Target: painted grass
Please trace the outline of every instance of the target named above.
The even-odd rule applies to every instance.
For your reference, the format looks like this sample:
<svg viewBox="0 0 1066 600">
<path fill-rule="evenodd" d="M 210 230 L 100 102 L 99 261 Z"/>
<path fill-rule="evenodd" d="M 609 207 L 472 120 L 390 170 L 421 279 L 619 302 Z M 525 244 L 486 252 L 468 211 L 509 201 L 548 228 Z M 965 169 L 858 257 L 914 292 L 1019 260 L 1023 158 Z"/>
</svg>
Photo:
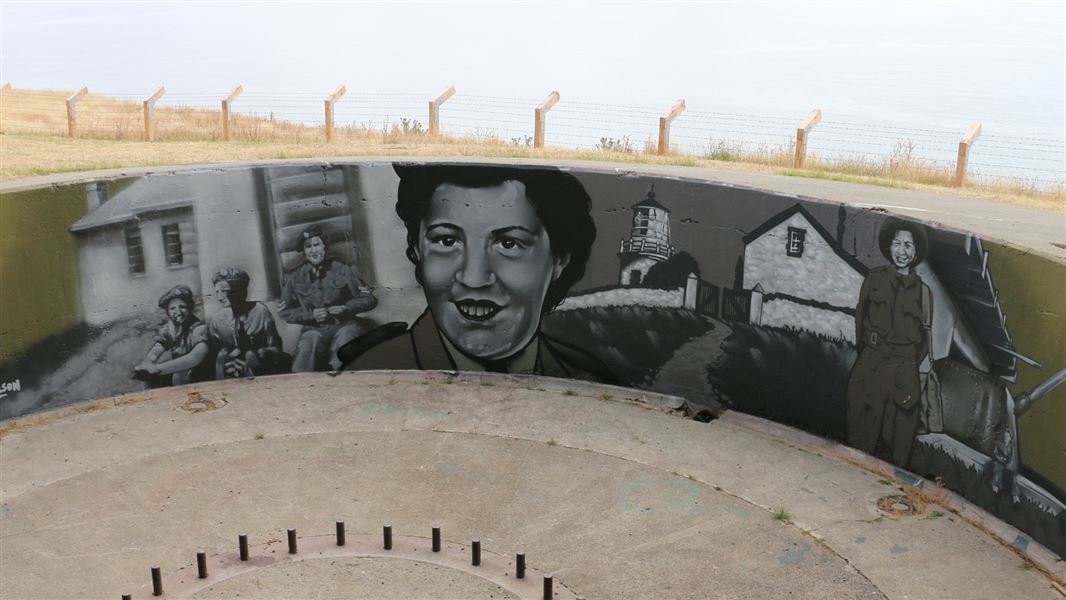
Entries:
<svg viewBox="0 0 1066 600">
<path fill-rule="evenodd" d="M 220 110 L 168 107 L 156 107 L 155 143 L 144 142 L 141 103 L 89 94 L 78 103 L 79 140 L 66 137 L 65 99 L 70 92 L 54 91 L 10 90 L 0 95 L 0 179 L 112 168 L 173 165 L 252 160 L 372 156 L 449 156 L 503 158 L 534 158 L 703 167 L 796 176 L 983 198 L 1066 213 L 1066 186 L 1039 188 L 1023 180 L 975 180 L 960 188 L 951 187 L 953 172 L 914 156 L 912 144 L 899 142 L 889 157 L 875 158 L 860 156 L 827 159 L 810 152 L 805 169 L 792 168 L 792 146 L 752 146 L 720 140 L 700 156 L 677 153 L 658 157 L 648 143 L 640 151 L 635 144 L 607 139 L 596 149 L 585 150 L 558 148 L 532 149 L 526 140 L 503 140 L 492 132 L 430 139 L 419 122 L 403 120 L 376 128 L 367 126 L 337 127 L 332 144 L 325 144 L 321 127 L 238 114 L 233 114 L 233 142 L 221 141 Z"/>
</svg>

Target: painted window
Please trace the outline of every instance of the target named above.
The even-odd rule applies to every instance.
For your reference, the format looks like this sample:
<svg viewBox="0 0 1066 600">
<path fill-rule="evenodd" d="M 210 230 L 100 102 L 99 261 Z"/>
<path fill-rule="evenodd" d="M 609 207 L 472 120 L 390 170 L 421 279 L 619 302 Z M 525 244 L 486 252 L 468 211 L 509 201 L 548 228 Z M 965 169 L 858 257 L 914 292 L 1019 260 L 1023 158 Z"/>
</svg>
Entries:
<svg viewBox="0 0 1066 600">
<path fill-rule="evenodd" d="M 641 279 L 642 275 L 640 270 L 630 270 L 630 277 L 629 284 L 632 286 L 638 285 L 641 283 Z"/>
<path fill-rule="evenodd" d="M 801 228 L 788 227 L 787 244 L 786 250 L 789 257 L 802 257 L 805 245 L 806 230 Z"/>
<path fill-rule="evenodd" d="M 166 262 L 167 266 L 173 267 L 182 265 L 184 261 L 179 224 L 176 223 L 172 224 L 167 224 L 162 226 L 162 231 Z"/>
<path fill-rule="evenodd" d="M 125 238 L 127 253 L 129 272 L 132 275 L 139 275 L 145 273 L 145 262 L 140 227 L 138 223 L 130 224 L 125 227 Z"/>
</svg>

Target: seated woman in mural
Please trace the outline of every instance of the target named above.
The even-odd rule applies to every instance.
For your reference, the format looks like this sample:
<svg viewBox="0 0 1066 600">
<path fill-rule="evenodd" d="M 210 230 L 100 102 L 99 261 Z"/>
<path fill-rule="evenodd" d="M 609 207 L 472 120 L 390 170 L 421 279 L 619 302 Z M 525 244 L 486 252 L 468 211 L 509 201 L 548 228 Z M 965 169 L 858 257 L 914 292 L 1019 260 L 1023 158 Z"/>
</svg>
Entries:
<svg viewBox="0 0 1066 600">
<path fill-rule="evenodd" d="M 211 379 L 211 364 L 209 358 L 209 338 L 206 325 L 197 318 L 193 311 L 195 304 L 192 289 L 183 285 L 177 285 L 163 295 L 158 302 L 159 307 L 166 311 L 167 319 L 156 331 L 153 345 L 141 362 L 134 367 L 134 377 L 148 382 L 150 386 L 177 385 Z M 168 353 L 169 359 L 161 360 Z"/>
<path fill-rule="evenodd" d="M 339 355 L 349 369 L 422 369 L 484 371 L 537 374 L 612 382 L 616 379 L 603 363 L 584 351 L 551 338 L 540 332 L 541 317 L 562 301 L 570 287 L 582 277 L 596 233 L 587 192 L 573 176 L 554 169 L 527 169 L 433 165 L 396 165 L 400 179 L 396 212 L 407 228 L 408 256 L 426 298 L 429 309 L 409 327 L 404 323 L 391 323 L 342 348 Z"/>
<path fill-rule="evenodd" d="M 265 303 L 247 300 L 250 276 L 240 268 L 225 268 L 216 273 L 212 279 L 217 300 L 224 307 L 210 316 L 207 321 L 209 336 L 216 351 L 215 356 L 215 377 L 219 379 L 230 377 L 245 377 L 286 372 L 289 368 L 287 357 L 282 351 L 282 343 L 271 312 Z"/>
<path fill-rule="evenodd" d="M 288 323 L 302 325 L 293 364 L 293 372 L 339 369 L 341 363 L 336 357 L 338 348 L 364 334 L 370 327 L 370 322 L 356 316 L 374 308 L 378 302 L 352 267 L 327 255 L 329 240 L 324 230 L 318 225 L 311 225 L 302 232 L 296 242 L 296 250 L 302 252 L 305 261 L 286 275 L 279 314 Z"/>
<path fill-rule="evenodd" d="M 932 303 L 930 291 L 913 268 L 923 260 L 929 249 L 925 230 L 921 225 L 893 218 L 885 221 L 880 229 L 879 246 L 889 265 L 870 270 L 862 285 L 855 314 L 858 357 L 852 369 L 847 386 L 847 438 L 849 444 L 867 453 L 880 456 L 901 466 L 907 465 L 921 417 L 923 386 L 931 367 L 929 352 Z"/>
</svg>

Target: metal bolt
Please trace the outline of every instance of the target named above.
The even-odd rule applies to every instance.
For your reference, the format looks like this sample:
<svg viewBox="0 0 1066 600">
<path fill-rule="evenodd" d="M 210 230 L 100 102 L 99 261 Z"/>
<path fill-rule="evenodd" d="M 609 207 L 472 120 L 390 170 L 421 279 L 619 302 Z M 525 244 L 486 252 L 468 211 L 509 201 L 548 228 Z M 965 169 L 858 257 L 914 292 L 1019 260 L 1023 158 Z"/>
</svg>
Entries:
<svg viewBox="0 0 1066 600">
<path fill-rule="evenodd" d="M 471 556 L 473 566 L 480 566 L 481 562 L 481 544 L 479 538 L 472 541 L 471 549 L 472 553 L 472 558 Z"/>
<path fill-rule="evenodd" d="M 523 579 L 525 576 L 525 553 L 516 553 L 516 579 Z"/>
<path fill-rule="evenodd" d="M 383 528 L 383 546 L 385 550 L 392 550 L 392 525 L 386 524 Z"/>
<path fill-rule="evenodd" d="M 337 546 L 344 546 L 346 541 L 345 536 L 345 525 L 343 521 L 336 521 L 336 530 Z"/>
<path fill-rule="evenodd" d="M 152 566 L 151 571 L 153 590 L 153 596 L 161 596 L 163 593 L 161 570 L 159 566 Z"/>
<path fill-rule="evenodd" d="M 239 539 L 239 553 L 241 561 L 247 561 L 249 558 L 248 542 L 248 538 L 246 534 L 241 533 L 238 537 Z"/>
<path fill-rule="evenodd" d="M 207 565 L 206 558 L 206 551 L 198 551 L 196 557 L 197 555 L 197 562 L 198 576 L 200 579 L 204 579 L 208 577 Z"/>
<path fill-rule="evenodd" d="M 441 533 L 439 525 L 432 525 L 432 552 L 441 552 Z"/>
<path fill-rule="evenodd" d="M 288 539 L 288 554 L 297 554 L 297 544 L 296 529 L 287 529 Z"/>
<path fill-rule="evenodd" d="M 545 574 L 543 577 L 543 600 L 552 600 L 553 596 L 553 591 L 552 587 L 553 583 L 553 576 L 550 574 Z"/>
</svg>

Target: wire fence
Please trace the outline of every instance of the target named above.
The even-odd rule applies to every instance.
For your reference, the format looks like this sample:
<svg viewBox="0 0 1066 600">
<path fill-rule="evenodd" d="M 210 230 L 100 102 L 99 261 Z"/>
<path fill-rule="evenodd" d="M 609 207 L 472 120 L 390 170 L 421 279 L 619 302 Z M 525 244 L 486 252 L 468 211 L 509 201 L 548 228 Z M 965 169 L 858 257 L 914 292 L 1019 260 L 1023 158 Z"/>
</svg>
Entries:
<svg viewBox="0 0 1066 600">
<path fill-rule="evenodd" d="M 861 117 L 828 113 L 807 136 L 805 166 L 868 175 L 883 175 L 946 184 L 953 178 L 958 145 L 965 130 L 865 122 Z M 754 162 L 786 167 L 794 165 L 796 130 L 806 113 L 746 114 L 691 107 L 671 123 L 669 153 L 718 160 Z M 564 100 L 551 109 L 546 118 L 546 144 L 553 147 L 634 154 L 657 152 L 659 120 L 666 108 Z M 1009 180 L 1039 188 L 1066 186 L 1066 139 L 1054 131 L 1036 138 L 987 132 L 969 150 L 968 179 Z M 231 104 L 232 139 L 297 143 L 323 143 L 325 118 L 322 93 L 246 91 Z M 534 125 L 533 111 L 541 99 L 459 94 L 440 105 L 440 129 L 445 139 L 525 147 L 533 147 Z M 387 93 L 347 93 L 334 106 L 334 140 L 365 138 L 409 142 L 428 138 L 428 96 L 417 94 Z M 220 93 L 180 92 L 165 94 L 154 106 L 152 131 L 154 140 L 222 140 Z M 76 103 L 77 136 L 96 139 L 141 139 L 144 135 L 143 92 L 90 93 Z M 0 97 L 0 132 L 63 136 L 68 134 L 66 93 L 6 89 Z"/>
</svg>

